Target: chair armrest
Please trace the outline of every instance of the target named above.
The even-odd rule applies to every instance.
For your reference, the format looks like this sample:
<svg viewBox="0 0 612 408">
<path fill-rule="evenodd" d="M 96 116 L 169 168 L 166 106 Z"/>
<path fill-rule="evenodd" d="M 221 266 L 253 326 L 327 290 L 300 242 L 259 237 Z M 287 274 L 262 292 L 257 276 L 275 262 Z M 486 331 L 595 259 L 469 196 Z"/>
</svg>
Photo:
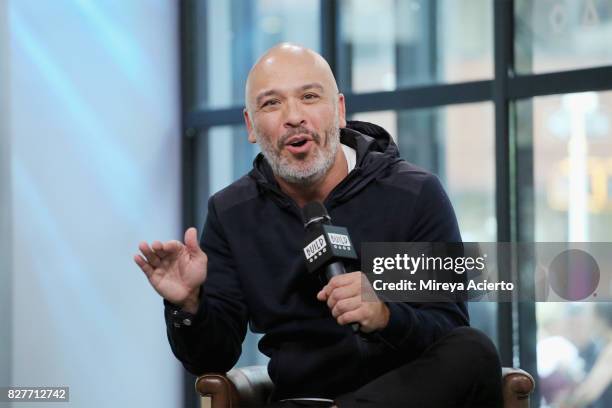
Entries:
<svg viewBox="0 0 612 408">
<path fill-rule="evenodd" d="M 535 382 L 532 376 L 525 371 L 517 368 L 504 367 L 502 370 L 502 381 L 504 404 L 504 408 L 529 408 L 529 398 L 535 387 Z"/>
<path fill-rule="evenodd" d="M 211 403 L 211 408 L 227 408 L 238 407 L 237 392 L 235 387 L 225 374 L 208 373 L 198 377 L 195 383 L 195 390 L 203 397 L 210 397 Z"/>
<path fill-rule="evenodd" d="M 266 403 L 273 389 L 273 384 L 268 375 L 266 366 L 247 366 L 249 367 L 236 368 L 229 371 L 226 375 L 216 374 L 206 374 L 199 377 L 196 381 L 196 391 L 202 396 L 209 396 L 211 399 L 211 408 L 261 407 Z"/>
</svg>

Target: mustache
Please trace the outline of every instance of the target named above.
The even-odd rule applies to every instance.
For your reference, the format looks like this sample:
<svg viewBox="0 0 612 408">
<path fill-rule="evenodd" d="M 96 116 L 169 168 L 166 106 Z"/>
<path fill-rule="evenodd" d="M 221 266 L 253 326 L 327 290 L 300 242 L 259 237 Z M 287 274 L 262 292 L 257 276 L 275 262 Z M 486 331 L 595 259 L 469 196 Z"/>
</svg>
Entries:
<svg viewBox="0 0 612 408">
<path fill-rule="evenodd" d="M 318 133 L 309 130 L 303 127 L 299 127 L 291 129 L 280 137 L 277 143 L 278 149 L 282 149 L 286 141 L 291 137 L 295 135 L 302 134 L 309 135 L 315 143 L 319 144 L 321 139 Z"/>
</svg>

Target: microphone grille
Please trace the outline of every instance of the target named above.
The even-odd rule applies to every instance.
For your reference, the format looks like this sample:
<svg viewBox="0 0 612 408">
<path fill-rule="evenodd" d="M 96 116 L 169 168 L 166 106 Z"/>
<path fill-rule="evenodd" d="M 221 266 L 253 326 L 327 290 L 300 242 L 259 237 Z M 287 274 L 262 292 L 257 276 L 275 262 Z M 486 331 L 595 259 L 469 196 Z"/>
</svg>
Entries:
<svg viewBox="0 0 612 408">
<path fill-rule="evenodd" d="M 314 201 L 309 203 L 308 203 L 303 207 L 302 212 L 303 222 L 307 225 L 314 221 L 323 220 L 324 218 L 328 223 L 331 219 L 324 205 L 319 202 Z"/>
</svg>

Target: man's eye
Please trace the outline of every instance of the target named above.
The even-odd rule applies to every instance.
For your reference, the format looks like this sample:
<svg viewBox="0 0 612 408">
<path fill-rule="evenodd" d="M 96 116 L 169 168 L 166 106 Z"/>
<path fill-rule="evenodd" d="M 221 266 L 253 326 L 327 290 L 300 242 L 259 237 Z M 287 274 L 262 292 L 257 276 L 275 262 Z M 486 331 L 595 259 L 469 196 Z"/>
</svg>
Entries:
<svg viewBox="0 0 612 408">
<path fill-rule="evenodd" d="M 267 100 L 269 101 L 265 101 L 262 105 L 262 109 L 263 107 L 272 106 L 278 103 L 278 101 L 276 100 Z"/>
<path fill-rule="evenodd" d="M 318 98 L 318 96 L 317 94 L 309 93 L 307 94 L 306 94 L 302 97 L 306 100 L 313 100 Z"/>
</svg>

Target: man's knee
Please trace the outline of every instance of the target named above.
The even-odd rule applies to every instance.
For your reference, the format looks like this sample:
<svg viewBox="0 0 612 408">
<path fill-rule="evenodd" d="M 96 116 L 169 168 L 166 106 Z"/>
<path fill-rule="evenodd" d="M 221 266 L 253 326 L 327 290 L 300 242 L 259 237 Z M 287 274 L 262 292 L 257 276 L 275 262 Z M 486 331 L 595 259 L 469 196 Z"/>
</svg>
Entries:
<svg viewBox="0 0 612 408">
<path fill-rule="evenodd" d="M 498 352 L 490 338 L 480 331 L 469 327 L 461 327 L 454 330 L 440 340 L 446 343 L 443 347 L 445 351 L 443 357 L 449 364 L 448 369 L 456 375 L 460 375 L 464 388 L 472 390 L 468 393 L 467 400 L 472 401 L 474 406 L 502 406 L 501 366 Z M 488 401 L 484 405 L 478 401 Z"/>
<path fill-rule="evenodd" d="M 495 346 L 488 336 L 479 330 L 469 327 L 460 327 L 453 330 L 444 337 L 440 339 L 441 345 L 453 360 L 457 364 L 464 366 L 477 365 L 479 370 L 486 370 L 491 374 L 496 371 L 501 371 L 499 356 Z"/>
<path fill-rule="evenodd" d="M 463 350 L 467 353 L 471 355 L 484 356 L 494 358 L 498 358 L 498 353 L 494 344 L 488 336 L 479 330 L 469 327 L 459 327 L 450 332 L 448 336 L 454 338 L 454 342 Z"/>
</svg>

